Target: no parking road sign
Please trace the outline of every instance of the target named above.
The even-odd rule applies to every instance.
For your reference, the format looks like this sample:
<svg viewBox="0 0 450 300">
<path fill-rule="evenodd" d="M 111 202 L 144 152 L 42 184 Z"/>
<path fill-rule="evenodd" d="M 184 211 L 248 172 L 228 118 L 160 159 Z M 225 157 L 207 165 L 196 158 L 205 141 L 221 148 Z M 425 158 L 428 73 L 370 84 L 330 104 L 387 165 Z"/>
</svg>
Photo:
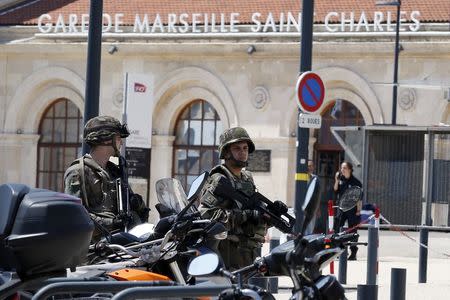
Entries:
<svg viewBox="0 0 450 300">
<path fill-rule="evenodd" d="M 296 89 L 297 96 L 298 100 L 297 104 L 302 111 L 306 113 L 313 113 L 320 109 L 324 99 L 325 93 L 324 85 L 320 77 L 316 74 L 308 71 L 301 74 L 297 82 Z"/>
</svg>

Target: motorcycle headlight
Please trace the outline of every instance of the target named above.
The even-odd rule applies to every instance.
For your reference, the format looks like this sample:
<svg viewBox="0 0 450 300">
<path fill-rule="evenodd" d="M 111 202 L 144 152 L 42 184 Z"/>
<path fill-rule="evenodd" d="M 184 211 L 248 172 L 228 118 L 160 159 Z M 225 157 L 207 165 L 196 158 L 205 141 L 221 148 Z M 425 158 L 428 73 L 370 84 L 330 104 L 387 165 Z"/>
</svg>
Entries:
<svg viewBox="0 0 450 300">
<path fill-rule="evenodd" d="M 227 238 L 227 231 L 225 231 L 214 235 L 214 238 L 218 240 L 223 240 Z"/>
</svg>

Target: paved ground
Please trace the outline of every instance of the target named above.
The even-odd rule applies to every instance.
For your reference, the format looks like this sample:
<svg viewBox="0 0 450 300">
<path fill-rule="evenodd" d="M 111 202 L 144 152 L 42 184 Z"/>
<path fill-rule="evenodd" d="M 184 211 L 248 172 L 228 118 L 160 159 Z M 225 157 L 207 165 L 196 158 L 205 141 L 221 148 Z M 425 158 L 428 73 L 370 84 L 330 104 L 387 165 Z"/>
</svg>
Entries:
<svg viewBox="0 0 450 300">
<path fill-rule="evenodd" d="M 419 254 L 419 244 L 398 232 L 386 231 L 380 231 L 379 259 L 378 292 L 378 299 L 390 299 L 391 279 L 391 268 L 405 268 L 407 273 L 406 276 L 406 299 L 410 300 L 429 299 L 450 299 L 450 257 L 444 255 L 443 253 L 450 255 L 450 233 L 445 233 L 429 232 L 429 244 L 427 271 L 427 283 L 418 284 L 419 272 L 419 262 L 418 258 Z M 349 261 L 347 267 L 347 274 L 346 295 L 349 300 L 357 300 L 357 284 L 366 284 L 367 268 L 367 248 L 361 245 L 357 261 Z M 283 277 L 279 279 L 279 285 L 281 288 L 276 296 L 277 299 L 289 299 L 291 290 L 287 288 L 293 285 L 289 277 Z M 360 241 L 367 241 L 367 230 L 360 230 Z M 419 232 L 406 232 L 407 235 L 414 239 L 419 240 Z M 335 274 L 338 274 L 338 261 L 335 261 Z M 329 274 L 329 267 L 323 272 Z M 268 250 L 266 246 L 263 252 Z"/>
</svg>

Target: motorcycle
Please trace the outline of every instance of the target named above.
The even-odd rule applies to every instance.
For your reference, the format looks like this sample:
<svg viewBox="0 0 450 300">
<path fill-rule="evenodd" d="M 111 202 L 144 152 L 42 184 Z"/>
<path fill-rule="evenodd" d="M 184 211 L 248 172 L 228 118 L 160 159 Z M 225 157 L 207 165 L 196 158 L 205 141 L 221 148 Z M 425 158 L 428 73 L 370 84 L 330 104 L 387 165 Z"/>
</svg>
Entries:
<svg viewBox="0 0 450 300">
<path fill-rule="evenodd" d="M 92 246 L 91 261 L 95 259 L 96 263 L 113 263 L 138 258 L 134 265 L 140 268 L 144 267 L 156 273 L 163 274 L 175 281 L 184 284 L 190 279 L 186 271 L 190 259 L 199 253 L 214 252 L 220 239 L 226 238 L 226 229 L 222 224 L 214 221 L 201 219 L 199 213 L 196 209 L 194 203 L 209 173 L 205 172 L 196 179 L 192 184 L 187 197 L 178 180 L 169 178 L 159 180 L 156 184 L 156 189 L 159 202 L 156 206 L 162 217 L 152 231 L 142 231 L 141 227 L 146 224 L 139 225 L 128 232 L 121 232 L 114 234 Z"/>
<path fill-rule="evenodd" d="M 346 299 L 344 289 L 333 275 L 322 275 L 321 271 L 340 255 L 348 245 L 352 243 L 357 234 L 348 234 L 344 233 L 327 235 L 323 234 L 307 235 L 303 234 L 316 210 L 319 202 L 317 195 L 317 178 L 312 178 L 308 184 L 306 197 L 302 208 L 305 215 L 301 232 L 295 239 L 282 244 L 275 248 L 266 256 L 256 259 L 253 264 L 233 272 L 229 272 L 219 267 L 218 260 L 214 258 L 215 254 L 209 254 L 195 258 L 190 264 L 189 273 L 195 276 L 204 276 L 210 274 L 218 274 L 230 278 L 234 285 L 220 294 L 219 299 L 239 299 L 243 296 L 251 294 L 253 299 L 273 299 L 272 295 L 261 289 L 244 283 L 250 278 L 256 275 L 277 276 L 290 276 L 293 282 L 292 299 L 308 299 L 337 300 Z"/>
<path fill-rule="evenodd" d="M 116 233 L 91 246 L 90 260 L 95 259 L 96 264 L 80 266 L 67 272 L 67 274 L 49 278 L 44 278 L 35 286 L 17 290 L 22 298 L 26 299 L 43 297 L 56 288 L 59 295 L 65 299 L 92 298 L 110 299 L 115 291 L 134 286 L 160 286 L 183 285 L 193 283 L 192 278 L 187 272 L 187 266 L 190 260 L 201 252 L 212 251 L 204 241 L 225 238 L 226 229 L 222 224 L 213 222 L 209 220 L 201 220 L 197 217 L 198 213 L 195 208 L 194 203 L 209 173 L 206 172 L 193 181 L 187 197 L 178 180 L 166 179 L 162 180 L 168 188 L 159 190 L 165 197 L 158 197 L 161 211 L 167 213 L 150 232 L 147 224 L 141 224 L 127 232 Z"/>
<path fill-rule="evenodd" d="M 37 289 L 46 279 L 66 274 L 66 269 L 74 270 L 83 260 L 86 255 L 93 231 L 94 225 L 90 217 L 79 198 L 56 192 L 43 189 L 34 189 L 22 184 L 1 184 L 0 189 L 0 300 L 16 294 L 18 290 L 29 289 Z"/>
</svg>

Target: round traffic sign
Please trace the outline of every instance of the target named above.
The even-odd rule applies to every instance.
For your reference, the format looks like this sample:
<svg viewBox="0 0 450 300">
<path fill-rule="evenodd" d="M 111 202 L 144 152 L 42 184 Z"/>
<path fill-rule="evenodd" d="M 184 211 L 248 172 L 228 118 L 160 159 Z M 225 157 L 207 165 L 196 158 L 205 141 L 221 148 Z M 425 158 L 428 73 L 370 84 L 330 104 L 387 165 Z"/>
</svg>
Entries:
<svg viewBox="0 0 450 300">
<path fill-rule="evenodd" d="M 323 103 L 325 92 L 323 81 L 321 79 L 318 75 L 312 72 L 308 71 L 301 74 L 297 82 L 296 89 L 297 99 L 297 103 L 300 109 L 304 112 L 308 113 L 312 113 L 316 112 L 320 108 Z"/>
</svg>

